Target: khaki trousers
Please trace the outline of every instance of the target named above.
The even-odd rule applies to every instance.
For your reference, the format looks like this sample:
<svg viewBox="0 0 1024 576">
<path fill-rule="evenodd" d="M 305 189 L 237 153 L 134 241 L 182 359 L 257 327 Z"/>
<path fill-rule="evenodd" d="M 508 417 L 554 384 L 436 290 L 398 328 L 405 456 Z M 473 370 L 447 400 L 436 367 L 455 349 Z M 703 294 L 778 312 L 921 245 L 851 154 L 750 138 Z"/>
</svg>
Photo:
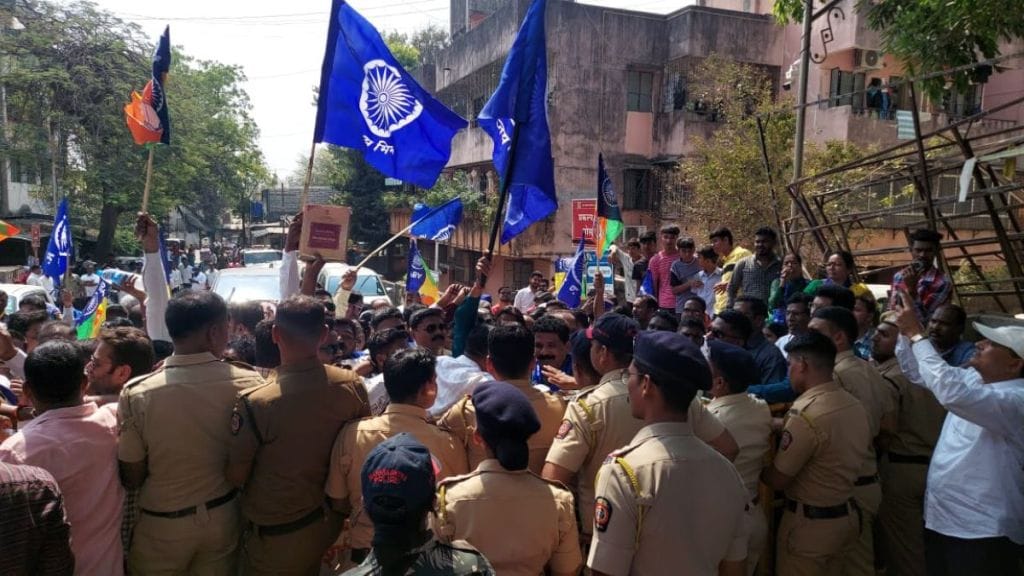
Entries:
<svg viewBox="0 0 1024 576">
<path fill-rule="evenodd" d="M 879 524 L 885 549 L 887 576 L 925 576 L 924 523 L 923 516 L 925 491 L 928 465 L 912 463 L 893 463 L 883 460 L 881 470 L 883 489 L 883 499 L 879 517 Z"/>
<path fill-rule="evenodd" d="M 882 501 L 882 489 L 879 481 L 863 486 L 854 486 L 853 497 L 860 511 L 859 537 L 855 543 L 844 552 L 842 563 L 842 576 L 875 576 L 874 557 L 874 534 L 873 525 Z"/>
<path fill-rule="evenodd" d="M 195 514 L 179 518 L 162 518 L 141 512 L 134 530 L 129 556 L 130 573 L 147 576 L 178 575 L 203 576 L 218 576 L 236 574 L 238 565 L 237 558 L 240 530 L 240 514 L 237 499 L 209 510 L 202 505 L 198 506 Z"/>
<path fill-rule="evenodd" d="M 839 573 L 843 551 L 856 541 L 858 532 L 858 517 L 852 507 L 848 516 L 832 519 L 807 519 L 799 507 L 796 512 L 784 511 L 777 535 L 776 550 L 777 565 L 775 573 L 781 576 L 832 576 Z"/>
<path fill-rule="evenodd" d="M 335 541 L 340 533 L 344 517 L 333 511 L 328 511 L 322 519 L 293 532 L 279 535 L 261 535 L 254 528 L 247 529 L 244 536 L 243 575 L 248 576 L 278 575 L 299 576 L 315 576 L 319 574 L 324 553 Z"/>
<path fill-rule="evenodd" d="M 748 508 L 747 512 L 749 527 L 747 565 L 747 575 L 752 576 L 757 568 L 757 564 L 763 552 L 767 540 L 768 524 L 764 509 L 759 505 L 751 503 Z"/>
</svg>

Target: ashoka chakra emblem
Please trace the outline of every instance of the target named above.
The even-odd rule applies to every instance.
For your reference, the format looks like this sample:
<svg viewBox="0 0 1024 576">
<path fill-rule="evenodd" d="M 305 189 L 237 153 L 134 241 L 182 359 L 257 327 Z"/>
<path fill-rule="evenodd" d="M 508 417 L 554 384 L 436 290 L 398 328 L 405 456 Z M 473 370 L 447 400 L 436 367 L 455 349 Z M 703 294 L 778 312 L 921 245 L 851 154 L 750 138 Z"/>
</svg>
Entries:
<svg viewBox="0 0 1024 576">
<path fill-rule="evenodd" d="M 371 132 L 379 137 L 388 138 L 394 132 L 414 121 L 422 113 L 423 106 L 412 94 L 403 80 L 399 70 L 380 59 L 374 59 L 364 64 L 364 77 L 359 105 L 362 114 Z"/>
</svg>

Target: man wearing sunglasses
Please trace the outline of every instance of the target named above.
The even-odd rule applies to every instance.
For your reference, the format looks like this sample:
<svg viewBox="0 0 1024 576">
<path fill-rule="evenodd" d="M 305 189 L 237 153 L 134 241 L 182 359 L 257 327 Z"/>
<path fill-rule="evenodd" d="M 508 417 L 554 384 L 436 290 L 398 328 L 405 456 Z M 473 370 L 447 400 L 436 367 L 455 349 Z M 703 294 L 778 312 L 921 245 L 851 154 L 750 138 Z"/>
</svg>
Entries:
<svg viewBox="0 0 1024 576">
<path fill-rule="evenodd" d="M 413 313 L 409 321 L 412 336 L 417 346 L 430 350 L 435 356 L 444 354 L 444 347 L 446 339 L 447 326 L 444 319 L 444 312 L 439 308 L 424 308 Z"/>
</svg>

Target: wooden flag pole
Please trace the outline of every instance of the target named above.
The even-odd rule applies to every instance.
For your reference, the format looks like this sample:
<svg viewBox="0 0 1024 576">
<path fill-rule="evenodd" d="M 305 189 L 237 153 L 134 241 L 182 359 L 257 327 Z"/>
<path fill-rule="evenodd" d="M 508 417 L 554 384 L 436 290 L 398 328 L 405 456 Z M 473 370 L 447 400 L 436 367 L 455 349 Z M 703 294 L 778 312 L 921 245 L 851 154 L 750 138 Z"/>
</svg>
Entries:
<svg viewBox="0 0 1024 576">
<path fill-rule="evenodd" d="M 362 267 L 378 252 L 382 250 L 403 236 L 408 232 L 416 225 L 434 213 L 434 209 L 418 220 L 414 221 L 411 220 L 410 224 L 394 235 L 386 241 L 368 253 L 366 257 L 356 265 L 357 269 Z"/>
<path fill-rule="evenodd" d="M 312 177 L 316 147 L 316 142 L 313 142 L 310 153 L 302 192 L 299 207 L 300 211 L 302 211 L 306 205 L 308 200 L 308 195 Z"/>
<path fill-rule="evenodd" d="M 153 165 L 154 151 L 155 146 L 151 144 L 149 147 L 144 188 L 141 206 L 141 212 L 146 213 L 148 209 L 148 205 L 150 194 L 151 178 Z"/>
</svg>

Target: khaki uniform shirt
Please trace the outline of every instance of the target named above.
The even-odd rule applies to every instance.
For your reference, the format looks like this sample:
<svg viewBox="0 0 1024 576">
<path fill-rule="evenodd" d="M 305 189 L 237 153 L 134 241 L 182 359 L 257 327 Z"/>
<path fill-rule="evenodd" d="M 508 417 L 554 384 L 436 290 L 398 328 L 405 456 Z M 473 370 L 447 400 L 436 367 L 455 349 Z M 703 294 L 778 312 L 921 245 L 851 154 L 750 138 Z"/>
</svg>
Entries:
<svg viewBox="0 0 1024 576">
<path fill-rule="evenodd" d="M 444 540 L 466 540 L 481 552 L 490 562 L 497 574 L 504 576 L 536 576 L 544 573 L 547 565 L 554 574 L 576 573 L 583 563 L 576 524 L 573 496 L 559 483 L 545 480 L 527 470 L 508 471 L 495 459 L 486 459 L 470 474 L 447 479 L 439 484 L 438 499 L 438 531 Z"/>
<path fill-rule="evenodd" d="M 938 402 L 930 390 L 924 387 L 912 384 L 905 376 L 899 367 L 898 360 L 894 357 L 878 366 L 881 375 L 898 391 L 898 425 L 896 434 L 891 437 L 888 447 L 889 452 L 902 455 L 931 457 L 946 417 L 946 412 Z"/>
<path fill-rule="evenodd" d="M 159 512 L 171 512 L 198 505 L 224 495 L 233 489 L 225 477 L 231 431 L 228 423 L 237 394 L 243 390 L 264 382 L 251 368 L 217 360 L 210 352 L 186 355 L 174 354 L 166 359 L 161 369 L 133 380 L 123 387 L 118 406 L 119 429 L 118 460 L 135 463 L 147 460 L 148 474 L 141 488 L 138 502 L 141 508 Z"/>
<path fill-rule="evenodd" d="M 828 383 L 813 387 L 799 396 L 786 416 L 779 450 L 775 456 L 774 465 L 778 471 L 794 478 L 785 491 L 787 497 L 805 504 L 824 507 L 846 503 L 852 495 L 855 481 L 868 454 L 872 438 L 862 403 L 835 383 Z"/>
<path fill-rule="evenodd" d="M 772 430 L 772 416 L 768 405 L 763 401 L 745 393 L 739 393 L 713 399 L 707 406 L 709 412 L 717 417 L 734 438 L 739 448 L 739 452 L 733 463 L 740 475 L 751 499 L 758 495 L 760 473 L 764 467 Z"/>
<path fill-rule="evenodd" d="M 348 423 L 337 437 L 330 455 L 330 467 L 325 490 L 330 498 L 349 502 L 352 507 L 350 518 L 350 547 L 359 549 L 371 547 L 374 532 L 372 522 L 362 509 L 361 472 L 364 461 L 372 449 L 387 439 L 403 432 L 410 433 L 430 451 L 438 480 L 468 472 L 465 450 L 449 432 L 428 422 L 427 410 L 414 405 L 393 403 L 388 406 L 382 415 Z"/>
<path fill-rule="evenodd" d="M 717 574 L 721 560 L 741 560 L 746 557 L 748 533 L 746 508 L 748 497 L 739 474 L 730 462 L 695 437 L 686 422 L 664 422 L 644 426 L 629 445 L 612 453 L 601 468 L 597 479 L 594 532 L 588 563 L 593 570 L 613 575 L 676 576 L 680 574 Z"/>
<path fill-rule="evenodd" d="M 346 422 L 368 415 L 368 400 L 360 377 L 350 370 L 321 364 L 316 359 L 299 364 L 279 367 L 268 383 L 241 393 L 231 415 L 231 437 L 229 461 L 252 463 L 252 471 L 242 495 L 242 509 L 246 518 L 257 525 L 270 526 L 296 521 L 324 504 L 324 486 L 328 473 L 331 449 L 340 430 Z"/>
<path fill-rule="evenodd" d="M 604 375 L 597 386 L 582 392 L 567 406 L 564 417 L 545 460 L 576 474 L 582 534 L 592 534 L 593 519 L 594 487 L 597 473 L 609 453 L 628 444 L 645 423 L 632 416 L 627 389 L 628 372 L 622 368 Z M 696 398 L 688 411 L 688 421 L 697 437 L 707 442 L 717 438 L 725 428 Z"/>
<path fill-rule="evenodd" d="M 872 439 L 878 436 L 883 415 L 894 412 L 897 404 L 896 393 L 893 388 L 870 363 L 856 356 L 851 349 L 837 354 L 833 377 L 835 383 L 858 399 L 864 407 L 868 420 L 870 434 Z M 870 476 L 878 473 L 873 442 L 868 444 L 869 451 L 859 471 L 859 476 Z"/>
<path fill-rule="evenodd" d="M 536 412 L 541 424 L 540 430 L 528 439 L 530 453 L 528 469 L 536 474 L 541 473 L 548 452 L 561 425 L 566 408 L 566 404 L 559 396 L 537 390 L 528 379 L 508 381 L 514 386 L 524 393 Z M 451 431 L 462 444 L 467 453 L 469 466 L 471 470 L 487 458 L 484 447 L 473 442 L 473 433 L 476 428 L 475 410 L 470 395 L 467 394 L 448 410 L 438 421 L 438 425 Z"/>
</svg>

